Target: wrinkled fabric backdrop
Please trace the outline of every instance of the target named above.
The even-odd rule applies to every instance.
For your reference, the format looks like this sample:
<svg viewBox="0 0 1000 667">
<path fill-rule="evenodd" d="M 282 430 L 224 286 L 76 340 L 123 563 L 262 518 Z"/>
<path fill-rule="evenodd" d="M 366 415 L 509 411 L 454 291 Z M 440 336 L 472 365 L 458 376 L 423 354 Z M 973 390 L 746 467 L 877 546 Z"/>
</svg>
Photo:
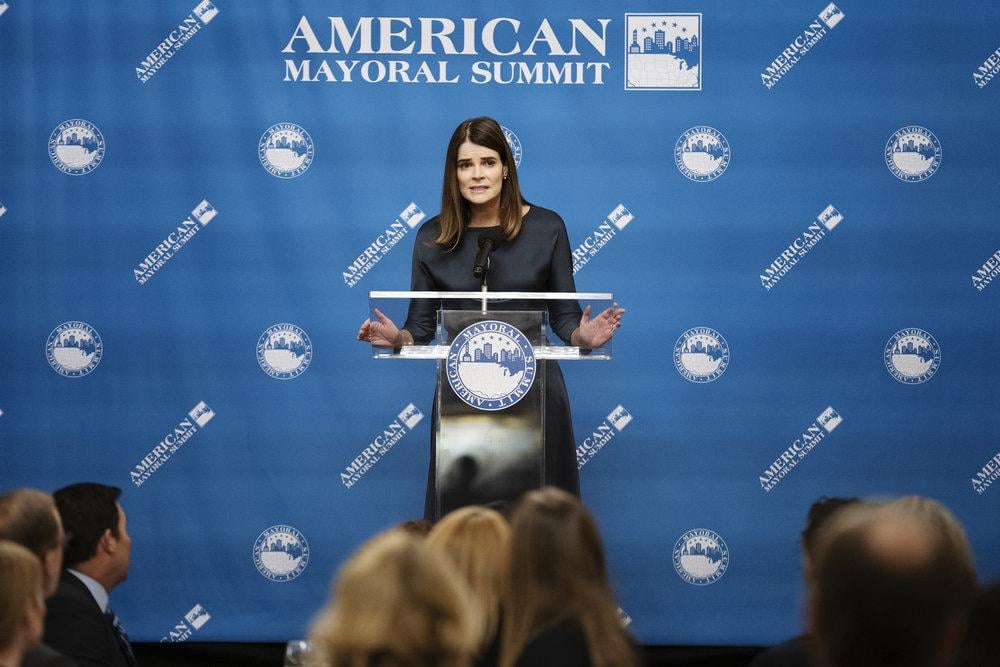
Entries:
<svg viewBox="0 0 1000 667">
<path fill-rule="evenodd" d="M 433 361 L 377 361 L 354 339 L 372 290 L 408 289 L 414 225 L 438 212 L 445 145 L 459 120 L 492 115 L 509 131 L 526 197 L 564 216 L 576 258 L 578 290 L 612 292 L 628 310 L 610 362 L 563 364 L 572 404 L 584 499 L 599 521 L 619 602 L 640 642 L 655 644 L 760 644 L 798 632 L 803 594 L 798 539 L 808 506 L 820 495 L 924 494 L 944 501 L 966 525 L 984 579 L 1000 575 L 997 408 L 998 218 L 1000 6 L 967 0 L 947 9 L 935 2 L 580 2 L 260 2 L 8 0 L 0 3 L 0 236 L 2 486 L 55 487 L 92 479 L 121 486 L 133 542 L 131 576 L 111 597 L 134 640 L 279 641 L 300 636 L 328 595 L 330 576 L 351 552 L 377 531 L 421 514 L 435 373 Z"/>
</svg>

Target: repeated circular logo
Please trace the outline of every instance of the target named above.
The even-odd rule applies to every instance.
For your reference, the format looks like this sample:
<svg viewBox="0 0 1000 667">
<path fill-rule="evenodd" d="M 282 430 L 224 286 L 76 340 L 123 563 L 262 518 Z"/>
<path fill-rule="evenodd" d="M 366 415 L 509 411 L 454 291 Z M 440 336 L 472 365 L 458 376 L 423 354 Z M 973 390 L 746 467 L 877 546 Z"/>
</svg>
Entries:
<svg viewBox="0 0 1000 667">
<path fill-rule="evenodd" d="M 294 324 L 280 323 L 272 326 L 265 330 L 259 339 L 256 350 L 258 363 L 263 371 L 272 377 L 283 380 L 292 379 L 302 374 L 308 367 L 312 359 L 312 344 L 306 332 Z"/>
<path fill-rule="evenodd" d="M 302 533 L 293 527 L 286 525 L 275 525 L 263 531 L 256 540 L 253 547 L 253 561 L 261 575 L 273 581 L 284 582 L 294 579 L 302 573 L 308 564 L 309 556 L 308 544 Z"/>
<path fill-rule="evenodd" d="M 472 407 L 487 411 L 499 411 L 514 405 L 526 395 L 533 383 L 536 371 L 536 362 L 533 348 L 524 334 L 510 324 L 494 320 L 485 320 L 471 325 L 460 332 L 455 338 L 449 349 L 447 363 L 447 375 L 450 386 L 459 398 Z"/>
<path fill-rule="evenodd" d="M 714 583 L 724 575 L 729 565 L 729 550 L 723 539 L 716 532 L 706 529 L 695 529 L 683 533 L 675 544 L 672 555 L 675 570 L 679 576 L 687 582 L 694 585 L 706 585 Z"/>
<path fill-rule="evenodd" d="M 84 175 L 96 169 L 103 159 L 105 152 L 105 141 L 102 133 L 93 123 L 82 119 L 72 119 L 60 123 L 53 131 L 49 138 L 48 149 L 51 161 L 59 170 L 71 175 Z"/>
<path fill-rule="evenodd" d="M 908 328 L 896 332 L 887 342 L 884 352 L 885 365 L 891 376 L 899 382 L 906 384 L 919 384 L 930 380 L 938 371 L 941 361 L 941 350 L 936 340 L 930 333 L 918 328 Z"/>
<path fill-rule="evenodd" d="M 501 126 L 501 128 L 513 155 L 515 166 L 519 167 L 521 163 L 523 153 L 521 142 L 515 133 L 505 126 Z"/>
<path fill-rule="evenodd" d="M 731 153 L 729 143 L 721 132 L 709 126 L 697 126 L 689 129 L 680 136 L 675 145 L 674 156 L 677 167 L 684 176 L 695 181 L 706 182 L 720 177 L 729 164 Z"/>
<path fill-rule="evenodd" d="M 910 182 L 918 182 L 931 178 L 940 165 L 942 157 L 941 145 L 933 133 L 921 126 L 905 126 L 896 131 L 889 139 L 885 148 L 885 161 L 890 171 L 899 179 Z"/>
<path fill-rule="evenodd" d="M 682 377 L 692 382 L 701 383 L 711 382 L 721 376 L 727 368 L 730 357 L 729 346 L 721 334 L 716 330 L 706 327 L 696 327 L 683 332 L 675 344 L 673 357 L 675 366 Z"/>
<path fill-rule="evenodd" d="M 100 362 L 103 354 L 103 343 L 97 331 L 87 323 L 79 321 L 67 321 L 56 327 L 48 337 L 46 345 L 46 358 L 54 371 L 66 377 L 82 377 L 94 371 Z"/>
<path fill-rule="evenodd" d="M 312 163 L 314 155 L 314 144 L 309 134 L 300 126 L 293 123 L 278 123 L 268 128 L 261 137 L 259 144 L 259 158 L 262 165 L 268 172 L 277 177 L 288 179 L 297 177 L 306 171 Z"/>
</svg>

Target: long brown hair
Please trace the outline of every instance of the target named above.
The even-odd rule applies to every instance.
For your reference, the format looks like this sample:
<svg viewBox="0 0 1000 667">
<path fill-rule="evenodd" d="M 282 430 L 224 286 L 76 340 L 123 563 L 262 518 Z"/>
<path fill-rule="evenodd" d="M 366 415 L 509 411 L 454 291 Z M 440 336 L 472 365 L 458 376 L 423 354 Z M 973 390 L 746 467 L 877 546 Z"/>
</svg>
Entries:
<svg viewBox="0 0 1000 667">
<path fill-rule="evenodd" d="M 593 667 L 628 667 L 637 664 L 631 640 L 621 624 L 607 578 L 603 549 L 595 522 L 577 498 L 555 487 L 527 493 L 513 515 L 507 579 L 503 594 L 504 616 L 501 645 L 500 667 L 513 667 L 531 638 L 568 622 L 575 622 L 583 632 Z"/>
<path fill-rule="evenodd" d="M 472 600 L 479 610 L 482 625 L 483 649 L 495 639 L 499 624 L 500 596 L 510 537 L 510 526 L 499 512 L 485 507 L 469 506 L 452 511 L 438 522 L 427 537 L 427 546 L 449 560 L 468 585 Z"/>
<path fill-rule="evenodd" d="M 457 171 L 458 149 L 466 141 L 494 150 L 499 154 L 501 162 L 508 174 L 502 184 L 499 207 L 500 231 L 506 240 L 511 240 L 519 233 L 522 222 L 522 208 L 525 203 L 520 191 L 515 162 L 510 147 L 498 122 L 490 117 L 478 117 L 462 121 L 455 130 L 448 145 L 445 160 L 440 215 L 440 233 L 434 242 L 450 249 L 457 247 L 471 216 L 470 204 L 463 198 L 458 185 Z"/>
</svg>

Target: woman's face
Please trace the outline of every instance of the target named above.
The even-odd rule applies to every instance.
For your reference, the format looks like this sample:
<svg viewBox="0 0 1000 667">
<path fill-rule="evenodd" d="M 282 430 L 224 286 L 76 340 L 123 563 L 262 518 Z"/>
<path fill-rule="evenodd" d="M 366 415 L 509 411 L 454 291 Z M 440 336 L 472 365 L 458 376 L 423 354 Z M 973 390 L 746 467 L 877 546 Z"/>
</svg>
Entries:
<svg viewBox="0 0 1000 667">
<path fill-rule="evenodd" d="M 500 156 L 495 150 L 467 141 L 459 146 L 456 166 L 458 182 L 462 197 L 473 205 L 490 204 L 499 200 L 506 170 L 501 161 Z"/>
</svg>

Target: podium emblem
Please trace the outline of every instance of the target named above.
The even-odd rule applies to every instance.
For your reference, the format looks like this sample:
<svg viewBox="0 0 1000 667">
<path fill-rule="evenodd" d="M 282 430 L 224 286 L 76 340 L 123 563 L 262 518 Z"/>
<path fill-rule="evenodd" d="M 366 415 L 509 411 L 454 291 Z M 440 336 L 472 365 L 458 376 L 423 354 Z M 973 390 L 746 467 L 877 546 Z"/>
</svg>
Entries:
<svg viewBox="0 0 1000 667">
<path fill-rule="evenodd" d="M 526 336 L 516 328 L 507 323 L 493 320 L 485 320 L 472 325 L 460 332 L 450 347 L 447 362 L 447 375 L 450 386 L 458 397 L 472 407 L 487 411 L 497 411 L 505 409 L 520 401 L 529 391 L 535 378 L 536 361 L 533 349 Z"/>
</svg>

